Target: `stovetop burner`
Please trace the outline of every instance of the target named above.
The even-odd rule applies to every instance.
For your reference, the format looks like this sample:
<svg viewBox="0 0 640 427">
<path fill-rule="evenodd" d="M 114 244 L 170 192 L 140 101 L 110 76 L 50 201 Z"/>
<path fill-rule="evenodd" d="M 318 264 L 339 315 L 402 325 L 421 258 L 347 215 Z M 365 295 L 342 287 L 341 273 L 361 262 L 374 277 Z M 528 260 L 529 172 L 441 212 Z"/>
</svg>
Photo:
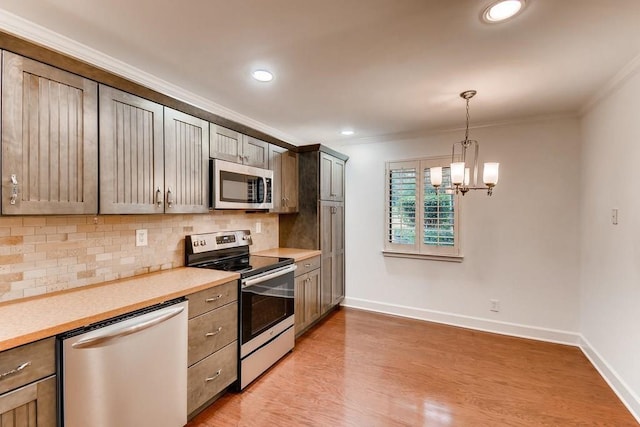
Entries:
<svg viewBox="0 0 640 427">
<path fill-rule="evenodd" d="M 249 255 L 249 246 L 251 242 L 250 230 L 210 233 L 186 236 L 185 241 L 185 266 L 237 272 L 241 274 L 241 278 L 245 278 L 287 265 L 293 264 L 294 260 L 290 258 L 284 258 L 253 255 Z"/>
</svg>

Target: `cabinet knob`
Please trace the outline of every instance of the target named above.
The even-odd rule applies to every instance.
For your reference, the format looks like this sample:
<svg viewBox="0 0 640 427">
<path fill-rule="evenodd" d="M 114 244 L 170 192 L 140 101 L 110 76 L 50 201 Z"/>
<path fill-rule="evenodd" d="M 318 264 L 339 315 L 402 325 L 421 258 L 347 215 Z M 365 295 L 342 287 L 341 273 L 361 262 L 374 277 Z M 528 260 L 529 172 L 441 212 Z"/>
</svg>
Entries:
<svg viewBox="0 0 640 427">
<path fill-rule="evenodd" d="M 174 203 L 172 189 L 171 191 L 171 187 L 168 187 L 167 194 L 167 206 L 168 208 L 172 208 Z"/>
<path fill-rule="evenodd" d="M 222 326 L 219 326 L 215 331 L 206 333 L 205 336 L 205 337 L 209 337 L 214 336 L 220 333 L 222 330 L 223 329 Z"/>
<path fill-rule="evenodd" d="M 222 370 L 220 369 L 211 377 L 205 378 L 205 382 L 209 382 L 214 380 L 220 376 Z"/>
<path fill-rule="evenodd" d="M 10 178 L 12 187 L 11 190 L 10 203 L 11 205 L 15 205 L 17 200 L 18 194 L 18 182 L 16 174 L 12 174 Z"/>
</svg>

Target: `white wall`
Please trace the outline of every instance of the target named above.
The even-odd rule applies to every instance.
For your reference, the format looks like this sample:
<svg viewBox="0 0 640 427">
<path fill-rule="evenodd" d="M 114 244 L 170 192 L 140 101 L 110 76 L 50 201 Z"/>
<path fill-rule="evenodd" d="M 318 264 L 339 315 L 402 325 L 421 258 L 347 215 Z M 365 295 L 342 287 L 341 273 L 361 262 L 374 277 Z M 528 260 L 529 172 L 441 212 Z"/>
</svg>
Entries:
<svg viewBox="0 0 640 427">
<path fill-rule="evenodd" d="M 346 270 L 346 305 L 513 334 L 576 343 L 579 324 L 578 279 L 579 263 L 579 210 L 578 191 L 566 190 L 578 188 L 579 124 L 578 119 L 559 118 L 545 121 L 472 129 L 471 137 L 479 141 L 482 161 L 500 161 L 500 181 L 490 199 L 484 192 L 472 192 L 463 197 L 462 239 L 465 258 L 461 263 L 383 257 L 384 191 L 384 161 L 423 156 L 448 155 L 452 142 L 462 139 L 463 131 L 438 134 L 414 139 L 374 144 L 347 145 L 336 148 L 350 156 L 347 169 Z M 493 314 L 489 309 L 491 298 L 500 299 L 501 311 Z"/>
<path fill-rule="evenodd" d="M 582 138 L 582 182 L 581 209 L 582 213 L 581 236 L 581 331 L 585 340 L 586 352 L 640 417 L 640 309 L 640 191 L 638 187 L 640 180 L 640 74 L 635 74 L 583 117 L 581 128 Z M 619 208 L 619 225 L 613 225 L 610 218 L 612 208 Z"/>
</svg>

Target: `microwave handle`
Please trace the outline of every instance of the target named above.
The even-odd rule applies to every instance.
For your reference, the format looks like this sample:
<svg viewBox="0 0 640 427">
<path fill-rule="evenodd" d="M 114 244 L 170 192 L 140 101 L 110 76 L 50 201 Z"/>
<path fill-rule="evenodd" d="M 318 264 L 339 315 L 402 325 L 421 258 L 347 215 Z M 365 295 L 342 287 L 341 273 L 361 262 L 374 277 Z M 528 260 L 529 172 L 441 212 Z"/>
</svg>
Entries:
<svg viewBox="0 0 640 427">
<path fill-rule="evenodd" d="M 263 187 L 262 190 L 262 200 L 259 200 L 259 203 L 265 203 L 266 199 L 267 189 L 267 178 L 265 177 L 261 177 Z"/>
</svg>

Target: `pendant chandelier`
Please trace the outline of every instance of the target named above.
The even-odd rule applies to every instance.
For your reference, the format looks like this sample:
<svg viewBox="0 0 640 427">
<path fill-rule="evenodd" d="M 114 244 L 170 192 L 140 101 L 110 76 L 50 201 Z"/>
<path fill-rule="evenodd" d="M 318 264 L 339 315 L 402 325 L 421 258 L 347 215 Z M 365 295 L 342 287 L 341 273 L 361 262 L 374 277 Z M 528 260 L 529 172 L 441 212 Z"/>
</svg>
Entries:
<svg viewBox="0 0 640 427">
<path fill-rule="evenodd" d="M 484 163 L 483 172 L 483 178 L 484 186 L 477 186 L 478 166 L 478 160 L 479 146 L 477 140 L 469 140 L 469 100 L 478 93 L 474 90 L 468 90 L 461 93 L 460 97 L 466 100 L 466 121 L 465 140 L 454 143 L 452 147 L 452 160 L 450 166 L 451 179 L 452 187 L 442 188 L 447 191 L 454 191 L 457 195 L 460 191 L 463 196 L 470 190 L 486 190 L 490 197 L 494 188 L 498 181 L 498 177 L 499 163 L 492 162 L 488 163 Z M 442 167 L 434 167 L 430 169 L 430 180 L 437 193 L 442 183 Z"/>
</svg>

